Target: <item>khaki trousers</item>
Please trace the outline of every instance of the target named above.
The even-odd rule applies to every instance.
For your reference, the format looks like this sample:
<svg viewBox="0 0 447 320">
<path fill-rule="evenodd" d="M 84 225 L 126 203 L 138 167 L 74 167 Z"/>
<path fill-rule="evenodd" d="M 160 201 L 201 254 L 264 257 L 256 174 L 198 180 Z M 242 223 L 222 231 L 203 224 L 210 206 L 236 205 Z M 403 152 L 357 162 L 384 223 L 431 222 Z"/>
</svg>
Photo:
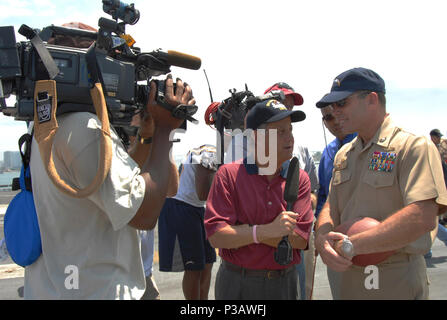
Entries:
<svg viewBox="0 0 447 320">
<path fill-rule="evenodd" d="M 425 261 L 422 255 L 417 255 L 402 253 L 396 253 L 384 262 L 375 266 L 369 266 L 365 267 L 353 266 L 345 272 L 338 273 L 328 269 L 328 273 L 332 291 L 335 299 L 352 300 L 360 299 L 363 300 L 419 300 L 428 299 L 429 293 L 428 284 L 428 280 Z"/>
</svg>

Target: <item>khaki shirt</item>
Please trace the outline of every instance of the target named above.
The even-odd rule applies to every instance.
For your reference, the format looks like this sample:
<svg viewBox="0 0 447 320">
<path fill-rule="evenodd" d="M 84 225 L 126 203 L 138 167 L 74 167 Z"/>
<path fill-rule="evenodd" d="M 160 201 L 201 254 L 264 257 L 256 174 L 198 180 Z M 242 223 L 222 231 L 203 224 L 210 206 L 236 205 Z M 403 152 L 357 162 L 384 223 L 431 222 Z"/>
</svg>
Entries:
<svg viewBox="0 0 447 320">
<path fill-rule="evenodd" d="M 329 196 L 330 212 L 335 227 L 344 222 L 359 217 L 370 217 L 382 221 L 404 207 L 417 201 L 433 199 L 439 204 L 447 206 L 447 193 L 443 178 L 442 168 L 439 159 L 439 153 L 432 142 L 424 137 L 418 137 L 395 126 L 388 115 L 372 139 L 365 147 L 358 137 L 344 146 L 337 154 L 334 161 L 334 167 Z M 428 251 L 432 243 L 429 232 L 416 241 L 405 247 L 401 251 L 411 254 L 422 254 Z"/>
<path fill-rule="evenodd" d="M 441 156 L 441 158 L 446 164 L 447 162 L 447 139 L 443 138 L 442 138 L 439 145 L 437 146 Z"/>
</svg>

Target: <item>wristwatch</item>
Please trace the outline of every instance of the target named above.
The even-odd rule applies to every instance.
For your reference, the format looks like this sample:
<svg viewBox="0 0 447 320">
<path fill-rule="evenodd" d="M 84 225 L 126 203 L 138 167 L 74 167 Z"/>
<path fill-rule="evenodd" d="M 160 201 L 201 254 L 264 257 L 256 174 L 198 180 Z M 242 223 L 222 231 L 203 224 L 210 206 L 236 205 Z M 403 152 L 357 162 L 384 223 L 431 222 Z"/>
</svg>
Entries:
<svg viewBox="0 0 447 320">
<path fill-rule="evenodd" d="M 137 139 L 140 144 L 150 144 L 152 141 L 152 137 L 146 138 L 146 139 L 142 137 L 141 137 L 139 133 L 137 133 Z"/>
<path fill-rule="evenodd" d="M 353 256 L 354 258 L 354 248 L 352 243 L 349 238 L 350 237 L 346 237 L 342 240 L 341 249 L 342 253 L 343 251 L 343 255 L 344 255 L 350 259 L 352 259 Z"/>
</svg>

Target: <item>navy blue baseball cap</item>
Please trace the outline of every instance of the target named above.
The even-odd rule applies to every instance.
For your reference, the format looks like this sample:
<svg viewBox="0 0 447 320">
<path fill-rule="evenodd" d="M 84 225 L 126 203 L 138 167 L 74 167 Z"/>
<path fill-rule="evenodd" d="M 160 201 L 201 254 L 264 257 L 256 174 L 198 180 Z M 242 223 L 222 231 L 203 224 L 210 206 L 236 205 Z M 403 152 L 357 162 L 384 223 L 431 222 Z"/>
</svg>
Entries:
<svg viewBox="0 0 447 320">
<path fill-rule="evenodd" d="M 290 111 L 282 104 L 279 101 L 272 99 L 264 101 L 258 103 L 252 108 L 250 110 L 247 115 L 246 124 L 247 129 L 251 129 L 256 130 L 260 126 L 265 123 L 270 123 L 278 121 L 290 116 L 291 118 L 291 122 L 296 122 L 303 121 L 306 117 L 305 113 L 299 110 Z"/>
<path fill-rule="evenodd" d="M 319 101 L 315 104 L 318 108 L 322 108 L 337 101 L 343 100 L 357 91 L 366 90 L 373 92 L 381 92 L 385 93 L 385 84 L 383 79 L 374 71 L 364 68 L 354 68 L 342 73 L 334 79 L 330 93 L 326 95 Z"/>
<path fill-rule="evenodd" d="M 439 129 L 434 129 L 430 131 L 430 136 L 433 136 L 442 137 L 443 135 L 440 131 Z"/>
</svg>

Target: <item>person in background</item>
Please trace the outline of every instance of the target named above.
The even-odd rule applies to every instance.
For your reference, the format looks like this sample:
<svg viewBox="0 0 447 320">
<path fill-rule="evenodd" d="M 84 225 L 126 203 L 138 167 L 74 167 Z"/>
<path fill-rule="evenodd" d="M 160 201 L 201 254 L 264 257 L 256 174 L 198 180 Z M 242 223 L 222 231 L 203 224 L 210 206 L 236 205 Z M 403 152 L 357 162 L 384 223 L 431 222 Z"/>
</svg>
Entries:
<svg viewBox="0 0 447 320">
<path fill-rule="evenodd" d="M 442 135 L 439 129 L 434 129 L 430 131 L 430 136 L 432 141 L 437 147 L 439 151 L 441 157 L 443 172 L 444 180 L 447 187 L 447 139 L 442 138 Z M 447 229 L 445 226 L 446 222 L 445 219 L 445 215 L 440 215 L 439 220 L 438 229 L 435 236 L 447 246 Z M 430 259 L 432 256 L 432 249 L 423 256 L 427 259 Z"/>
<path fill-rule="evenodd" d="M 205 217 L 205 227 L 209 241 L 213 247 L 218 248 L 222 261 L 216 277 L 215 296 L 217 300 L 228 300 L 299 299 L 300 293 L 295 265 L 301 261 L 300 250 L 306 248 L 313 219 L 313 214 L 310 201 L 310 182 L 308 176 L 301 168 L 299 174 L 299 188 L 298 197 L 293 207 L 293 211 L 286 211 L 286 203 L 283 196 L 284 192 L 286 171 L 282 164 L 292 157 L 294 140 L 292 130 L 292 122 L 305 120 L 305 114 L 301 111 L 288 111 L 286 107 L 276 100 L 269 100 L 256 104 L 248 113 L 246 119 L 246 128 L 253 130 L 255 149 L 265 147 L 266 154 L 272 157 L 268 163 L 260 163 L 258 156 L 258 150 L 254 150 L 254 163 L 248 162 L 246 158 L 221 166 L 215 176 L 207 202 Z M 284 266 L 277 263 L 273 257 L 281 238 L 287 234 L 293 249 L 293 261 L 289 264 Z M 276 147 L 276 154 L 269 154 L 270 138 Z M 260 138 L 266 145 L 258 144 Z"/>
<path fill-rule="evenodd" d="M 447 164 L 447 139 L 441 137 L 443 136 L 439 129 L 434 129 L 430 131 L 430 135 L 431 139 L 438 149 L 442 159 L 443 163 Z"/>
<path fill-rule="evenodd" d="M 301 251 L 302 258 L 300 263 L 297 266 L 302 300 L 307 300 L 311 299 L 313 276 L 314 278 L 315 251 L 313 230 L 310 236 L 307 249 Z M 314 160 L 307 147 L 297 143 L 293 154 L 299 159 L 300 168 L 304 170 L 309 176 L 311 184 L 311 198 L 312 210 L 315 210 L 317 202 L 317 192 L 319 185 L 316 166 Z M 294 90 L 291 86 L 284 82 L 279 82 L 274 84 L 265 90 L 264 95 L 273 91 L 282 91 L 286 97 L 282 102 L 288 110 L 293 110 L 294 106 L 298 106 L 302 105 L 304 101 L 302 96 Z M 288 162 L 284 165 L 288 166 Z"/>
<path fill-rule="evenodd" d="M 181 166 L 180 180 L 178 190 L 175 196 L 167 198 L 160 215 L 158 226 L 159 234 L 159 265 L 160 271 L 169 272 L 184 271 L 182 286 L 185 299 L 190 300 L 207 300 L 210 286 L 212 266 L 216 259 L 216 254 L 206 237 L 204 226 L 204 218 L 205 204 L 217 165 L 216 150 L 214 146 L 208 145 L 203 145 L 189 151 Z M 182 263 L 175 263 L 180 252 Z"/>
<path fill-rule="evenodd" d="M 335 136 L 334 140 L 324 148 L 320 161 L 318 171 L 319 188 L 318 193 L 318 197 L 315 215 L 317 217 L 326 201 L 329 193 L 329 187 L 332 176 L 334 158 L 338 150 L 340 150 L 343 145 L 353 140 L 357 135 L 356 133 L 346 134 L 342 131 L 340 124 L 334 116 L 332 106 L 329 105 L 321 109 L 323 125 L 329 130 L 331 134 Z"/>
</svg>

